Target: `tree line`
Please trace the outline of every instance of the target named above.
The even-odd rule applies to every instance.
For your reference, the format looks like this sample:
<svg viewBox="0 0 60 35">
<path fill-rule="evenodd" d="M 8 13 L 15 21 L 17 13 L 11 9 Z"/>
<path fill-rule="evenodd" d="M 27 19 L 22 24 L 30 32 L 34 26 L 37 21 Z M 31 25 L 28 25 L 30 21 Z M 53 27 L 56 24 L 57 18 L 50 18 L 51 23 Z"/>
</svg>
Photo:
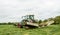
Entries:
<svg viewBox="0 0 60 35">
<path fill-rule="evenodd" d="M 40 24 L 40 23 L 45 22 L 47 22 L 49 19 L 49 21 L 53 20 L 54 22 L 54 24 L 60 24 L 60 16 L 57 16 L 53 18 L 49 18 L 42 21 L 43 20 L 35 21 Z M 15 23 L 9 22 L 7 23 L 0 23 L 0 25 L 13 25 Z"/>
<path fill-rule="evenodd" d="M 49 20 L 49 21 L 53 20 L 54 22 L 54 24 L 60 24 L 60 16 L 57 16 L 53 18 L 49 18 L 42 21 L 43 20 L 39 20 L 39 23 L 46 22 Z"/>
</svg>

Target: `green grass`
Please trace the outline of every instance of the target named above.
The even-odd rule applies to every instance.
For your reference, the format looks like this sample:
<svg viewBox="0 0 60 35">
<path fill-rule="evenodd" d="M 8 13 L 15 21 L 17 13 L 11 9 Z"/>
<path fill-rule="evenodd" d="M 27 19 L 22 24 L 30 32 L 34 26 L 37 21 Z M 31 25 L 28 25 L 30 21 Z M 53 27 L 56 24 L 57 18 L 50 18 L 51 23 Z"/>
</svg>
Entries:
<svg viewBox="0 0 60 35">
<path fill-rule="evenodd" d="M 0 25 L 0 35 L 60 35 L 60 25 L 51 25 L 47 27 L 41 28 L 31 29 L 27 30 L 23 28 L 23 29 L 15 27 L 16 26 L 10 25 Z"/>
</svg>

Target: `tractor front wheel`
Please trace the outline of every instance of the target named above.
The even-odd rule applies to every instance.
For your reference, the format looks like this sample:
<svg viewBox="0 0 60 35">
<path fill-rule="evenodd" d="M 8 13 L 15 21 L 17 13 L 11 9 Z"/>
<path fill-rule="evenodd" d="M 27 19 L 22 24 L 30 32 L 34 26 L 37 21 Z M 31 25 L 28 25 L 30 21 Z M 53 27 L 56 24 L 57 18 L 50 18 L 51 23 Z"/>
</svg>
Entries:
<svg viewBox="0 0 60 35">
<path fill-rule="evenodd" d="M 27 26 L 24 28 L 29 29 L 29 27 Z"/>
</svg>

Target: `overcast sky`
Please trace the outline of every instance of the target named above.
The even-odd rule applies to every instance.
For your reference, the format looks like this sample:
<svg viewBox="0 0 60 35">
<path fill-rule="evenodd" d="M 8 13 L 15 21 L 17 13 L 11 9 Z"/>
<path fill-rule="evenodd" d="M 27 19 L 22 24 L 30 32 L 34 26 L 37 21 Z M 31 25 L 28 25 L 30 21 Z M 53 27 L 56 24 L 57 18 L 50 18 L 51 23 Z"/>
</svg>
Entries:
<svg viewBox="0 0 60 35">
<path fill-rule="evenodd" d="M 21 21 L 21 17 L 27 14 L 34 14 L 36 19 L 45 19 L 59 15 L 60 15 L 60 0 L 0 0 L 0 22 L 14 22 L 18 21 L 16 22 Z"/>
</svg>

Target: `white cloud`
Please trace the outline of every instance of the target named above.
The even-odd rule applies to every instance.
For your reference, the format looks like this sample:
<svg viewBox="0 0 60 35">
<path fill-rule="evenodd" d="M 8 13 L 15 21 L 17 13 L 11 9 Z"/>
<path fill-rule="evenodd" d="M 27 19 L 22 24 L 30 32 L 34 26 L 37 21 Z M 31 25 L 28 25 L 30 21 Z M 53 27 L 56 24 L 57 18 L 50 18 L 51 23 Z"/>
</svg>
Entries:
<svg viewBox="0 0 60 35">
<path fill-rule="evenodd" d="M 30 13 L 35 14 L 35 18 L 42 19 L 46 19 L 50 17 L 57 16 L 55 15 L 60 15 L 60 0 L 0 0 L 0 22 L 8 22 L 13 21 L 11 22 L 16 21 L 20 21 L 20 20 L 22 16 Z"/>
</svg>

